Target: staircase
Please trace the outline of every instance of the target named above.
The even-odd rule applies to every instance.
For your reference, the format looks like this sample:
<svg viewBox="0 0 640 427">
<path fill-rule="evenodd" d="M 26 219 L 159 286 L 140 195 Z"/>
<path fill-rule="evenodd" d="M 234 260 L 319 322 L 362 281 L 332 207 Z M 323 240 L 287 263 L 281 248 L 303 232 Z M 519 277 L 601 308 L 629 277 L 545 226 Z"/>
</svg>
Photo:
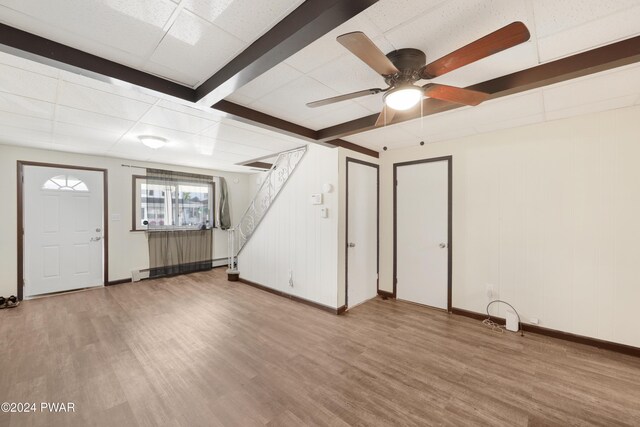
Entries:
<svg viewBox="0 0 640 427">
<path fill-rule="evenodd" d="M 238 276 L 238 255 L 255 231 L 279 193 L 286 183 L 300 161 L 306 152 L 307 146 L 280 153 L 265 177 L 262 183 L 251 202 L 239 221 L 238 225 L 228 230 L 228 269 L 229 276 Z"/>
</svg>

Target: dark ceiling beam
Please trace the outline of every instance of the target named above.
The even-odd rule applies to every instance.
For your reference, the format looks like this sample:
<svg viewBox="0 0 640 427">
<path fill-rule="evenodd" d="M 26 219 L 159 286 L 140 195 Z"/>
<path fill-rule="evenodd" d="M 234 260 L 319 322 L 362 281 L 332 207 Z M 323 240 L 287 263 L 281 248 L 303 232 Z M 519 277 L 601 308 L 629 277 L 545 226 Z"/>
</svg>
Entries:
<svg viewBox="0 0 640 427">
<path fill-rule="evenodd" d="M 232 94 L 236 90 L 256 78 L 324 35 L 355 16 L 379 0 L 307 0 L 202 84 L 196 90 L 196 101 L 202 101 L 212 105 Z"/>
<path fill-rule="evenodd" d="M 348 149 L 377 158 L 379 154 L 377 151 L 369 149 L 353 143 L 336 138 L 325 141 L 318 141 L 318 132 L 314 130 L 293 123 L 234 103 L 223 99 L 210 108 L 226 113 L 227 117 L 231 118 L 238 121 L 287 135 L 303 139 L 307 141 L 333 147 L 340 147 Z"/>
<path fill-rule="evenodd" d="M 267 170 L 271 169 L 272 165 L 271 163 L 256 161 L 257 162 L 253 162 L 245 164 L 243 165 L 245 166 L 258 169 L 262 169 Z"/>
<path fill-rule="evenodd" d="M 164 79 L 44 38 L 0 23 L 0 50 L 31 60 L 92 78 L 112 83 L 113 79 L 192 102 L 194 102 L 196 94 L 194 89 Z M 254 110 L 237 104 L 222 100 L 216 104 L 214 108 L 237 120 L 287 135 L 303 139 L 309 142 L 318 143 L 316 131 Z M 322 141 L 322 145 L 337 147 L 343 147 L 376 157 L 378 157 L 378 152 L 344 141 L 334 138 L 335 141 Z"/>
<path fill-rule="evenodd" d="M 224 113 L 229 117 L 239 121 L 266 129 L 278 132 L 282 134 L 304 139 L 310 142 L 317 142 L 317 135 L 316 131 L 310 129 L 270 115 L 252 109 L 226 100 L 222 100 L 210 107 Z"/>
<path fill-rule="evenodd" d="M 470 86 L 468 89 L 491 93 L 490 100 L 534 89 L 638 62 L 640 61 L 640 35 L 632 38 L 621 41 L 527 69 Z M 374 114 L 323 129 L 317 131 L 317 140 L 322 141 L 329 141 L 374 129 L 378 114 Z M 462 105 L 427 98 L 422 102 L 422 116 L 427 116 L 462 107 Z M 388 126 L 419 118 L 421 114 L 420 107 L 403 114 L 397 114 Z"/>
<path fill-rule="evenodd" d="M 141 71 L 108 60 L 27 32 L 0 23 L 0 44 L 5 47 L 0 49 L 35 61 L 80 74 L 88 75 L 87 72 L 110 78 L 115 79 L 189 101 L 194 101 L 195 93 L 193 89 Z M 89 74 L 90 77 L 98 77 Z"/>
</svg>

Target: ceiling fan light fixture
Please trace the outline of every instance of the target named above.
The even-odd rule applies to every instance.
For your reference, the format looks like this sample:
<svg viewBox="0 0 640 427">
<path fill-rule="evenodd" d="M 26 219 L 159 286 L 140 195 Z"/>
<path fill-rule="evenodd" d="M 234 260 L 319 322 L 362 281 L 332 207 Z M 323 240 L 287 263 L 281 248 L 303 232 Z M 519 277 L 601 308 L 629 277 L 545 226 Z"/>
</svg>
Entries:
<svg viewBox="0 0 640 427">
<path fill-rule="evenodd" d="M 164 138 L 151 135 L 141 135 L 137 137 L 143 145 L 153 149 L 158 149 L 163 147 L 168 141 Z"/>
<path fill-rule="evenodd" d="M 401 86 L 393 89 L 386 93 L 383 98 L 386 105 L 390 108 L 400 111 L 408 110 L 418 104 L 418 102 L 423 98 L 423 90 L 419 87 L 411 85 L 407 86 Z"/>
</svg>

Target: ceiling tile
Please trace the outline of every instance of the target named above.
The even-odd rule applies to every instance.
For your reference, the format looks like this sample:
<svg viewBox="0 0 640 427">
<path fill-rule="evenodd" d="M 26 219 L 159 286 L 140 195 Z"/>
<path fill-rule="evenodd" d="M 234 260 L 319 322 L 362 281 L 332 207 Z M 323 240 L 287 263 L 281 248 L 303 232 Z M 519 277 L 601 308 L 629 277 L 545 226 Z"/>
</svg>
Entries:
<svg viewBox="0 0 640 427">
<path fill-rule="evenodd" d="M 307 73 L 332 60 L 343 55 L 347 50 L 340 44 L 336 41 L 336 37 L 349 32 L 358 31 L 362 31 L 373 40 L 382 44 L 381 40 L 377 39 L 383 34 L 380 30 L 366 15 L 361 13 L 323 36 L 284 61 L 303 73 Z M 382 50 L 386 46 L 380 46 Z"/>
<path fill-rule="evenodd" d="M 261 150 L 267 150 L 271 152 L 278 152 L 288 150 L 304 144 L 302 141 L 297 142 L 281 138 L 276 134 L 272 135 L 267 131 L 260 132 L 255 128 L 251 130 L 236 126 L 237 123 L 229 120 L 224 121 L 205 130 L 202 135 L 206 137 L 230 142 L 236 144 L 240 144 L 251 147 L 255 147 Z M 260 153 L 252 157 L 261 157 Z"/>
<path fill-rule="evenodd" d="M 50 132 L 53 125 L 53 121 L 48 119 L 37 117 L 31 117 L 4 111 L 0 111 L 0 126 L 2 129 L 0 133 L 4 132 L 7 127 L 21 128 L 27 130 L 33 130 L 39 132 Z"/>
<path fill-rule="evenodd" d="M 281 95 L 275 92 L 263 97 L 251 104 L 251 106 L 268 114 L 276 112 L 275 116 L 293 120 L 298 120 L 315 115 L 319 114 L 317 110 L 306 107 L 306 103 L 320 99 L 338 95 L 339 93 L 331 89 L 312 78 L 304 76 L 287 85 L 286 96 Z M 321 108 L 328 110 L 331 106 Z"/>
<path fill-rule="evenodd" d="M 640 65 L 634 64 L 620 69 L 616 69 L 572 80 L 548 87 L 543 88 L 545 107 L 547 111 L 559 110 L 612 98 L 617 98 L 631 94 L 640 93 Z"/>
<path fill-rule="evenodd" d="M 150 60 L 144 63 L 142 70 L 150 74 L 167 79 L 173 82 L 189 87 L 193 88 L 197 86 L 201 79 L 201 77 L 190 68 L 181 70 L 175 69 L 179 63 L 173 64 L 170 66 L 163 65 Z"/>
<path fill-rule="evenodd" d="M 346 101 L 329 106 L 316 108 L 318 114 L 314 114 L 306 118 L 304 122 L 306 126 L 314 130 L 317 130 L 329 127 L 337 123 L 345 122 L 367 116 L 371 114 L 371 112 L 353 101 Z"/>
<path fill-rule="evenodd" d="M 122 119 L 101 114 L 59 105 L 56 109 L 55 118 L 56 122 L 86 127 L 102 131 L 109 131 L 119 136 L 126 132 L 135 122 L 134 121 Z"/>
<path fill-rule="evenodd" d="M 479 124 L 475 126 L 476 130 L 479 132 L 488 132 L 502 129 L 506 129 L 538 123 L 545 121 L 545 115 L 542 113 L 529 116 L 521 117 L 505 120 L 501 120 L 494 122 L 487 122 L 484 124 Z"/>
<path fill-rule="evenodd" d="M 423 15 L 420 19 L 409 22 L 395 29 L 385 33 L 385 37 L 397 48 L 417 48 L 426 53 L 428 63 L 449 53 L 514 21 L 522 21 L 531 28 L 532 24 L 526 21 L 528 16 L 525 2 L 509 0 L 455 0 L 444 3 L 439 7 Z"/>
<path fill-rule="evenodd" d="M 9 66 L 33 72 L 57 79 L 60 74 L 60 70 L 54 67 L 35 62 L 9 53 L 1 52 L 0 50 L 0 63 Z"/>
<path fill-rule="evenodd" d="M 240 96 L 252 100 L 250 101 L 256 100 L 266 95 L 276 89 L 297 79 L 303 74 L 285 63 L 280 63 L 249 83 L 234 92 L 233 96 Z"/>
<path fill-rule="evenodd" d="M 93 145 L 101 147 L 106 151 L 109 147 L 118 141 L 123 132 L 116 131 L 109 129 L 97 129 L 97 128 L 59 122 L 55 122 L 53 129 L 54 143 L 65 145 L 74 145 L 78 146 L 87 145 Z"/>
<path fill-rule="evenodd" d="M 572 107 L 546 112 L 546 120 L 554 120 L 603 111 L 621 108 L 633 105 L 636 98 L 636 94 L 616 98 L 603 100 L 584 104 L 577 105 Z"/>
<path fill-rule="evenodd" d="M 532 3 L 534 11 L 536 28 L 538 36 L 542 38 L 596 20 L 612 15 L 638 5 L 638 0 L 564 0 L 560 1 L 554 0 L 537 0 Z"/>
<path fill-rule="evenodd" d="M 171 100 L 162 100 L 157 103 L 157 106 L 190 115 L 214 121 L 218 121 L 225 117 L 225 114 L 217 110 L 210 108 L 210 107 L 192 103 L 182 100 L 175 99 Z"/>
<path fill-rule="evenodd" d="M 342 138 L 350 142 L 369 147 L 381 148 L 385 146 L 391 148 L 400 143 L 406 143 L 412 141 L 418 142 L 416 137 L 409 132 L 402 128 L 402 125 L 394 125 L 376 129 L 362 133 Z"/>
<path fill-rule="evenodd" d="M 61 86 L 58 103 L 62 105 L 124 119 L 137 121 L 151 106 L 151 104 L 112 94 L 72 83 L 64 82 Z"/>
<path fill-rule="evenodd" d="M 0 144 L 6 144 L 22 146 L 41 147 L 51 144 L 52 139 L 50 131 L 44 131 L 36 130 L 36 127 L 27 129 L 16 127 L 4 126 L 0 135 Z"/>
<path fill-rule="evenodd" d="M 96 79 L 85 75 L 77 74 L 72 72 L 61 70 L 60 77 L 63 81 L 94 89 L 104 92 L 121 96 L 150 104 L 155 103 L 159 97 L 150 95 L 151 91 L 130 84 L 105 77 L 106 81 Z"/>
<path fill-rule="evenodd" d="M 189 74 L 197 77 L 202 81 L 213 74 L 244 48 L 245 44 L 240 40 L 201 18 L 187 11 L 182 10 L 175 22 L 153 54 L 150 59 L 157 64 L 173 69 L 187 67 Z"/>
<path fill-rule="evenodd" d="M 0 92 L 0 110 L 22 115 L 47 119 L 52 119 L 55 103 L 47 102 L 12 94 Z"/>
<path fill-rule="evenodd" d="M 217 138 L 211 138 L 200 135 L 193 137 L 193 145 L 194 149 L 204 155 L 211 155 L 225 153 L 244 156 L 250 158 L 265 156 L 273 153 L 273 151 L 268 149 L 234 143 Z"/>
<path fill-rule="evenodd" d="M 4 92 L 49 102 L 55 102 L 58 80 L 54 78 L 22 69 L 0 64 L 0 92 Z"/>
<path fill-rule="evenodd" d="M 20 24 L 20 28 L 85 51 L 88 45 L 95 49 L 96 44 L 113 47 L 136 56 L 147 56 L 162 38 L 164 32 L 163 27 L 176 8 L 175 4 L 167 0 L 146 0 L 132 1 L 110 0 L 68 0 L 64 2 L 55 2 L 35 0 L 0 0 L 0 6 L 4 9 L 0 15 L 6 16 L 9 24 Z M 17 11 L 27 17 L 15 16 Z M 98 53 L 91 49 L 91 53 Z"/>
<path fill-rule="evenodd" d="M 420 19 L 420 16 L 425 12 L 436 7 L 445 2 L 445 0 L 384 0 L 376 3 L 367 9 L 365 13 L 370 20 L 379 28 L 384 32 L 388 31 L 399 25 L 415 19 Z"/>
<path fill-rule="evenodd" d="M 347 93 L 372 88 L 386 88 L 387 86 L 383 78 L 358 58 L 350 53 L 347 53 L 337 58 L 309 73 L 309 76 L 340 93 Z"/>
<path fill-rule="evenodd" d="M 304 2 L 302 0 L 271 0 L 258 3 L 254 0 L 219 0 L 215 1 L 205 0 L 186 0 L 185 5 L 187 9 L 221 28 L 244 42 L 251 43 L 265 33 L 294 9 Z"/>
<path fill-rule="evenodd" d="M 540 38 L 538 42 L 541 61 L 545 62 L 616 41 L 640 34 L 640 29 L 638 25 L 640 21 L 640 5 L 635 1 L 636 7 L 630 8 L 605 16 L 600 19 L 593 19 L 580 25 Z M 618 2 L 604 2 L 608 4 Z"/>
<path fill-rule="evenodd" d="M 178 112 L 170 109 L 154 106 L 145 114 L 141 121 L 143 123 L 176 130 L 189 133 L 196 134 L 216 123 L 215 121 L 206 119 L 189 114 Z"/>
</svg>

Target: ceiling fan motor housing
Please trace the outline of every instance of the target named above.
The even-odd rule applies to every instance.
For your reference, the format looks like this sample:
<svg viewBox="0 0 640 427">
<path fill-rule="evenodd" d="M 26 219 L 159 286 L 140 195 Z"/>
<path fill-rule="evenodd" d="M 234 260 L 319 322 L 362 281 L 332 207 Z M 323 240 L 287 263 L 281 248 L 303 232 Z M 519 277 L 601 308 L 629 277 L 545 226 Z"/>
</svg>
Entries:
<svg viewBox="0 0 640 427">
<path fill-rule="evenodd" d="M 426 63 L 426 54 L 420 50 L 411 48 L 405 48 L 389 52 L 386 56 L 396 67 L 401 72 L 392 76 L 386 76 L 385 81 L 391 86 L 395 86 L 402 83 L 411 84 L 421 79 L 420 72 Z"/>
</svg>

